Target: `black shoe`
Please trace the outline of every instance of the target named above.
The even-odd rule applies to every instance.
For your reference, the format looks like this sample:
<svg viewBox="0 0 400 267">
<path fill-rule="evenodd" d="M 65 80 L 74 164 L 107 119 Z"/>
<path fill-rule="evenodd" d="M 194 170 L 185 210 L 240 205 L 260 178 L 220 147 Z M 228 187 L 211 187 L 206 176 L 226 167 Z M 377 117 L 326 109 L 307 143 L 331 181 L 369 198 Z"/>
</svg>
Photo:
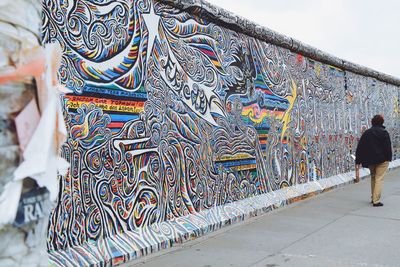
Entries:
<svg viewBox="0 0 400 267">
<path fill-rule="evenodd" d="M 383 206 L 383 203 L 379 202 L 378 203 L 374 203 L 373 206 L 375 207 L 379 207 Z"/>
</svg>

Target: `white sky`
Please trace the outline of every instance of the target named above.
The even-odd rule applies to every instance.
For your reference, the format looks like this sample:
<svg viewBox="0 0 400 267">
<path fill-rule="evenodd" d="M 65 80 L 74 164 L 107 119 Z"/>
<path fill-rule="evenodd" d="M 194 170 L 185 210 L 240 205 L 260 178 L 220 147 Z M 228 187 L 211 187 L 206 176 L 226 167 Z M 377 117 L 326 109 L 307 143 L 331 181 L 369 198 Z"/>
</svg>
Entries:
<svg viewBox="0 0 400 267">
<path fill-rule="evenodd" d="M 400 0 L 394 0 L 207 0 L 207 1 L 283 34 L 287 35 L 336 56 L 400 78 Z"/>
</svg>

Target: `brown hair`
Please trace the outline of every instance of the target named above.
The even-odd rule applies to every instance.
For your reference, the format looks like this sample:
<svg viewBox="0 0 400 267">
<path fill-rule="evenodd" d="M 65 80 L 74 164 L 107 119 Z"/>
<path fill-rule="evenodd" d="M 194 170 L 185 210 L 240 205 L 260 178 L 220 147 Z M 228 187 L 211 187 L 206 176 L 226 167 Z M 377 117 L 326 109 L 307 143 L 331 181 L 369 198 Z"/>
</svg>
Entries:
<svg viewBox="0 0 400 267">
<path fill-rule="evenodd" d="M 384 122 L 384 119 L 382 115 L 376 115 L 372 118 L 371 122 L 372 126 L 382 126 Z"/>
</svg>

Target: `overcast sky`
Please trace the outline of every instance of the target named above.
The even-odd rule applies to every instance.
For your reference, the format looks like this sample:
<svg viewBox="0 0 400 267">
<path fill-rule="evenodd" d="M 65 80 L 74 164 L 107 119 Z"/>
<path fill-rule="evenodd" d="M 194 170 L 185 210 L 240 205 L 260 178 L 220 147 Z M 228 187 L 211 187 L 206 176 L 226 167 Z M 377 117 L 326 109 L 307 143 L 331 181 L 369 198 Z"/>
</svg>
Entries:
<svg viewBox="0 0 400 267">
<path fill-rule="evenodd" d="M 224 8 L 264 26 L 304 42 L 336 56 L 400 78 L 400 0 L 394 0 L 263 0 L 206 0 L 211 3 Z"/>
</svg>

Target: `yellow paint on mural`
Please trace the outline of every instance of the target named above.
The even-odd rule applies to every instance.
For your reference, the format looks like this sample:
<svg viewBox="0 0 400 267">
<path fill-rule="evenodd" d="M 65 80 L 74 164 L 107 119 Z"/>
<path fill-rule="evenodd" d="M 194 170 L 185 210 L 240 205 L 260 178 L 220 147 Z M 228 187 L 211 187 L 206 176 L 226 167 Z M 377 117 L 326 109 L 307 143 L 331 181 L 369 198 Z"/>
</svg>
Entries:
<svg viewBox="0 0 400 267">
<path fill-rule="evenodd" d="M 320 65 L 317 65 L 316 68 L 316 72 L 317 76 L 320 76 L 321 69 Z"/>
<path fill-rule="evenodd" d="M 399 103 L 398 97 L 395 97 L 394 100 L 394 113 L 398 115 L 400 114 Z"/>
<path fill-rule="evenodd" d="M 246 153 L 239 153 L 235 155 L 225 155 L 221 157 L 217 157 L 216 160 L 219 161 L 225 161 L 234 160 L 249 159 L 253 159 L 254 157 Z"/>
<path fill-rule="evenodd" d="M 300 140 L 300 142 L 302 149 L 306 149 L 308 144 L 308 141 L 306 136 L 303 136 Z"/>
<path fill-rule="evenodd" d="M 232 168 L 233 170 L 240 171 L 247 170 L 256 169 L 256 165 L 254 164 L 250 164 L 248 165 L 244 165 L 233 167 Z"/>
<path fill-rule="evenodd" d="M 291 119 L 290 115 L 297 97 L 297 86 L 293 79 L 291 80 L 292 88 L 292 95 L 285 98 L 289 101 L 289 106 L 288 110 L 285 113 L 282 119 L 283 124 L 281 136 L 281 141 L 283 140 L 289 123 L 291 120 Z"/>
<path fill-rule="evenodd" d="M 330 68 L 336 70 L 340 72 L 343 72 L 343 69 L 340 68 L 332 65 L 328 65 Z"/>
</svg>

